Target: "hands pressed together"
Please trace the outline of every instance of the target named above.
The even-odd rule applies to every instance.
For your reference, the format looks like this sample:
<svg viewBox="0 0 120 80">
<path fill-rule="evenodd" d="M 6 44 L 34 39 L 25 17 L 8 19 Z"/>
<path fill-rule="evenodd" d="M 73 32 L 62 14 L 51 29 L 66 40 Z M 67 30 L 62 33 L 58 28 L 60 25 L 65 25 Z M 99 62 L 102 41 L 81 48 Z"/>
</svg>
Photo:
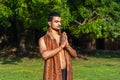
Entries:
<svg viewBox="0 0 120 80">
<path fill-rule="evenodd" d="M 61 35 L 61 38 L 60 45 L 63 50 L 64 47 L 67 51 L 71 52 L 70 53 L 73 57 L 77 57 L 77 54 L 75 50 L 70 46 L 68 40 L 67 35 L 64 31 Z"/>
<path fill-rule="evenodd" d="M 64 32 L 61 34 L 60 45 L 62 48 L 66 48 L 70 45 L 69 44 L 66 32 Z"/>
</svg>

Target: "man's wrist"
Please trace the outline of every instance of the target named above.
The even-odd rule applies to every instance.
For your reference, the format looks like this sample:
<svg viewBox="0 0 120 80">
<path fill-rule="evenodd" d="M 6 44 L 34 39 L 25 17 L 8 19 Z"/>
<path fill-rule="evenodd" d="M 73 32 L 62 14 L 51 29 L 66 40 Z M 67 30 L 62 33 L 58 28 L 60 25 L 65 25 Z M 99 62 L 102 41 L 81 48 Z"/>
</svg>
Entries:
<svg viewBox="0 0 120 80">
<path fill-rule="evenodd" d="M 69 48 L 70 47 L 69 43 L 67 46 L 66 44 L 66 48 Z"/>
<path fill-rule="evenodd" d="M 62 48 L 64 47 L 60 46 L 61 49 L 64 49 Z"/>
</svg>

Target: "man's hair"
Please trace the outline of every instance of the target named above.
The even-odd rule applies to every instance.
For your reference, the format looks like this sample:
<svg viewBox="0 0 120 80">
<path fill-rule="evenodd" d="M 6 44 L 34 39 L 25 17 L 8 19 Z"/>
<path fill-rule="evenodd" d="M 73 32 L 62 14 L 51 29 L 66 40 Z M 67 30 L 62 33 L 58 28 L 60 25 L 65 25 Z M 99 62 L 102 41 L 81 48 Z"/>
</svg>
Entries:
<svg viewBox="0 0 120 80">
<path fill-rule="evenodd" d="M 55 12 L 50 12 L 48 16 L 48 21 L 52 21 L 53 17 L 60 17 L 59 13 Z"/>
</svg>

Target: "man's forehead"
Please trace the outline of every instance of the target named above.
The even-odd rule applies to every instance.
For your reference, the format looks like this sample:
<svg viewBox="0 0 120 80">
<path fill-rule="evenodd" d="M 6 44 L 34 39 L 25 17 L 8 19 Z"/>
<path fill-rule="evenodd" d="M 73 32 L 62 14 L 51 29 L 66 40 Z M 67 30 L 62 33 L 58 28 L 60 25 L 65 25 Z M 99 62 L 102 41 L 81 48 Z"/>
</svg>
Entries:
<svg viewBox="0 0 120 80">
<path fill-rule="evenodd" d="M 61 17 L 57 16 L 53 16 L 53 20 L 61 20 Z"/>
</svg>

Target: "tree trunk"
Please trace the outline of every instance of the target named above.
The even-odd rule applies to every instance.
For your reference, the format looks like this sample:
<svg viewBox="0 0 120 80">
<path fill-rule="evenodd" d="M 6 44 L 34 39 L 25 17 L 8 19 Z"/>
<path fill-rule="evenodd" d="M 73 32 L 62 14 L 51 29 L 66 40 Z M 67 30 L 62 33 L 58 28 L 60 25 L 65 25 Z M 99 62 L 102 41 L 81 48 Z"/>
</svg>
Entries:
<svg viewBox="0 0 120 80">
<path fill-rule="evenodd" d="M 88 49 L 92 50 L 96 49 L 96 40 L 95 39 L 91 39 L 88 44 Z"/>
<path fill-rule="evenodd" d="M 102 37 L 102 39 L 97 39 L 96 42 L 96 49 L 100 49 L 104 50 L 105 48 L 105 41 Z"/>
<path fill-rule="evenodd" d="M 30 29 L 25 29 L 23 33 L 22 32 L 22 36 L 21 36 L 19 45 L 20 49 L 21 55 L 27 55 L 25 56 L 30 55 L 27 53 L 30 53 L 34 51 L 35 42 L 34 31 Z"/>
<path fill-rule="evenodd" d="M 25 42 L 24 29 L 22 24 L 19 20 L 15 20 L 16 22 L 15 26 L 17 33 L 17 37 L 16 35 L 17 40 L 17 44 L 18 52 L 18 57 L 20 55 L 24 55 L 22 54 L 26 51 L 25 46 Z"/>
</svg>

